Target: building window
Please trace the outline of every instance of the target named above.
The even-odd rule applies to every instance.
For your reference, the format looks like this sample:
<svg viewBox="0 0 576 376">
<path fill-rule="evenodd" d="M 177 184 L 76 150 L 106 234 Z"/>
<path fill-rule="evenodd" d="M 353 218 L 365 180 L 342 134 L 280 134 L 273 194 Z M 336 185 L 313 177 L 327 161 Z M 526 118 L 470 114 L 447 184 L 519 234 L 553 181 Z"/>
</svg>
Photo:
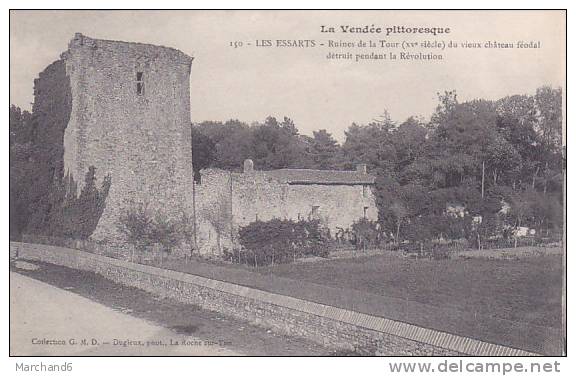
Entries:
<svg viewBox="0 0 576 376">
<path fill-rule="evenodd" d="M 136 75 L 136 89 L 137 95 L 143 95 L 145 87 L 144 86 L 144 79 L 143 72 L 137 72 Z"/>
<path fill-rule="evenodd" d="M 366 197 L 368 196 L 368 189 L 367 185 L 363 185 L 363 197 L 367 198 Z"/>
<path fill-rule="evenodd" d="M 368 212 L 369 207 L 365 206 L 363 209 L 363 215 L 366 220 Z"/>
</svg>

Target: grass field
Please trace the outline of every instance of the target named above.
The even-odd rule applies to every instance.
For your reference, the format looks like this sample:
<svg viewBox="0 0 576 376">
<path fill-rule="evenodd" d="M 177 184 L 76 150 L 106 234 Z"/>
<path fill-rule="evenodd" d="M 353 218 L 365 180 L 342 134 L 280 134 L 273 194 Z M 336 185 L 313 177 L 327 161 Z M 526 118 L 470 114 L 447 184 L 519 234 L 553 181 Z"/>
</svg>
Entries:
<svg viewBox="0 0 576 376">
<path fill-rule="evenodd" d="M 319 262 L 278 265 L 256 269 L 240 265 L 218 265 L 200 262 L 165 264 L 168 268 L 292 296 L 445 331 L 548 354 L 558 354 L 561 338 L 561 255 L 546 255 L 515 260 L 458 259 L 440 260 L 407 259 L 389 255 L 376 256 L 331 260 Z"/>
<path fill-rule="evenodd" d="M 501 318 L 546 326 L 557 327 L 561 326 L 561 258 L 557 256 L 534 257 L 521 260 L 486 260 L 482 259 L 462 260 L 420 260 L 381 256 L 349 259 L 318 263 L 280 265 L 259 271 L 293 279 L 307 281 L 318 284 L 355 290 L 404 299 L 435 306 L 447 307 Z"/>
</svg>

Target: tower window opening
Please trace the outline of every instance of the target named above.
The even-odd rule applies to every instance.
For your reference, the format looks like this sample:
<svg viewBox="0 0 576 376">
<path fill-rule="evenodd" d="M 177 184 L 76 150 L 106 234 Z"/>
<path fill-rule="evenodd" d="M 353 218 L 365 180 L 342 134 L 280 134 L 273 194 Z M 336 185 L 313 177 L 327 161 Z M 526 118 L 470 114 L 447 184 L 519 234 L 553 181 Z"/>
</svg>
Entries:
<svg viewBox="0 0 576 376">
<path fill-rule="evenodd" d="M 137 95 L 143 95 L 144 93 L 144 81 L 143 72 L 137 72 L 136 75 L 136 89 Z"/>
</svg>

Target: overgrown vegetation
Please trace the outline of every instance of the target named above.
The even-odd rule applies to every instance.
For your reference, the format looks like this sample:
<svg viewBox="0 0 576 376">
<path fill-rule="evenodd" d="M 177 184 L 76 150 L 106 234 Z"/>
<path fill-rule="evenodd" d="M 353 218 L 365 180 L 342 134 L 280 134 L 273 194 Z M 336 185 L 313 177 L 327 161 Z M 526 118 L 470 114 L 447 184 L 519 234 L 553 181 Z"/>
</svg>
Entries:
<svg viewBox="0 0 576 376">
<path fill-rule="evenodd" d="M 31 234 L 85 240 L 94 232 L 104 210 L 111 183 L 110 175 L 105 176 L 99 189 L 96 185 L 96 169 L 91 166 L 85 176 L 85 182 L 79 194 L 77 192 L 77 184 L 71 176 L 67 176 L 62 180 L 57 180 L 50 186 L 42 206 L 39 210 L 32 213 L 27 222 L 26 231 Z"/>
<path fill-rule="evenodd" d="M 366 217 L 352 223 L 351 230 L 352 238 L 350 239 L 351 243 L 355 245 L 356 249 L 361 249 L 365 250 L 369 248 L 375 248 L 379 246 L 384 240 L 384 235 L 381 230 L 378 222 L 367 220 Z"/>
<path fill-rule="evenodd" d="M 26 111 L 21 111 L 17 106 L 10 106 L 10 239 L 19 239 L 22 233 L 78 239 L 87 239 L 95 229 L 104 209 L 111 183 L 111 176 L 105 176 L 98 189 L 95 168 L 91 165 L 86 173 L 82 189 L 78 192 L 78 184 L 71 175 L 64 176 L 63 165 L 63 147 L 45 145 L 53 140 L 46 140 L 39 136 L 41 127 L 46 125 L 41 113 L 33 115 Z M 56 137 L 59 129 L 50 131 L 50 136 Z M 56 128 L 60 128 L 58 124 L 51 124 Z"/>
<path fill-rule="evenodd" d="M 289 220 L 273 219 L 268 221 L 256 221 L 244 227 L 239 230 L 239 241 L 243 249 L 225 252 L 225 257 L 229 260 L 254 266 L 272 265 L 292 262 L 304 256 L 315 256 L 326 257 L 329 251 L 330 239 L 327 230 L 322 227 L 319 220 L 305 220 L 297 221 Z"/>
<path fill-rule="evenodd" d="M 127 243 L 133 245 L 138 257 L 145 255 L 153 251 L 155 246 L 159 246 L 160 256 L 166 253 L 170 254 L 176 247 L 192 247 L 192 241 L 191 237 L 192 233 L 192 221 L 186 213 L 182 212 L 181 217 L 169 217 L 160 210 L 154 210 L 146 203 L 130 203 L 122 210 L 117 222 L 117 228 L 120 233 L 124 235 Z"/>
<path fill-rule="evenodd" d="M 38 128 L 43 124 L 41 115 L 34 116 L 26 111 L 21 111 L 18 107 L 10 106 L 10 239 L 18 239 L 24 232 L 39 235 L 77 239 L 87 239 L 93 232 L 103 212 L 111 183 L 111 176 L 105 176 L 98 188 L 95 168 L 90 166 L 84 178 L 82 189 L 78 193 L 78 183 L 70 175 L 64 176 L 61 148 L 40 145 L 49 141 L 40 138 Z"/>
<path fill-rule="evenodd" d="M 109 175 L 104 178 L 99 190 L 96 185 L 96 169 L 91 166 L 85 176 L 85 183 L 78 196 L 77 191 L 77 184 L 69 175 L 62 181 L 55 182 L 51 188 L 48 198 L 48 209 L 45 213 L 39 212 L 33 214 L 28 225 L 28 230 L 33 233 L 59 237 L 85 240 L 93 233 L 104 210 L 111 183 L 111 179 Z"/>
</svg>

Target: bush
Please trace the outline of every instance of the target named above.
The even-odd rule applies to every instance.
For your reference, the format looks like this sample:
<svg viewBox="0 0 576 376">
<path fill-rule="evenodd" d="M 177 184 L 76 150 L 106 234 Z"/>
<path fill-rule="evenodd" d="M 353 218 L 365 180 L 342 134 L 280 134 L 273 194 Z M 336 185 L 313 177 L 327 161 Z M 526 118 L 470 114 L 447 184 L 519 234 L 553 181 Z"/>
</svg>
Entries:
<svg viewBox="0 0 576 376">
<path fill-rule="evenodd" d="M 146 204 L 139 203 L 137 204 L 132 204 L 122 211 L 118 219 L 117 226 L 120 233 L 124 234 L 128 243 L 132 244 L 141 253 L 148 251 L 153 245 L 160 245 L 162 251 L 169 253 L 176 247 L 182 243 L 189 241 L 187 234 L 190 232 L 188 228 L 189 222 L 186 216 L 179 218 L 170 218 L 160 211 L 152 212 Z"/>
<path fill-rule="evenodd" d="M 239 241 L 243 250 L 225 251 L 225 258 L 231 261 L 245 263 L 255 266 L 269 265 L 292 262 L 304 256 L 316 256 L 325 257 L 329 254 L 328 247 L 330 240 L 328 231 L 320 225 L 319 220 L 300 221 L 273 219 L 269 221 L 257 221 L 249 224 L 239 230 Z"/>
<path fill-rule="evenodd" d="M 382 233 L 381 234 L 380 227 L 376 221 L 371 221 L 365 218 L 362 218 L 352 224 L 351 228 L 353 236 L 353 242 L 357 250 L 358 249 L 362 249 L 373 248 L 379 246 Z"/>
</svg>

